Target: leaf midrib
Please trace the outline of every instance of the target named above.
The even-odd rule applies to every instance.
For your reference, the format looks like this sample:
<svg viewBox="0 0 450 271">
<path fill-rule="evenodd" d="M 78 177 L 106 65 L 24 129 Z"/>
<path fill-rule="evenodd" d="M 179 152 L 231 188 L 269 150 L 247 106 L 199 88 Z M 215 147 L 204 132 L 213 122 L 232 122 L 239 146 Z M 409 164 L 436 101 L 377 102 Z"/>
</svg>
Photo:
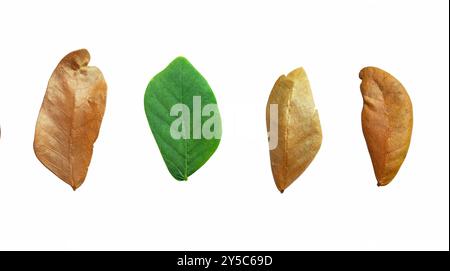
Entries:
<svg viewBox="0 0 450 271">
<path fill-rule="evenodd" d="M 185 158 L 184 177 L 183 175 L 184 180 L 187 180 L 188 176 L 187 177 L 188 169 L 188 139 L 184 138 L 183 139 L 185 143 Z M 181 97 L 181 103 L 184 103 L 183 88 L 183 65 L 181 65 L 180 72 L 180 79 Z M 185 128 L 186 126 L 185 122 L 184 124 L 185 119 L 183 117 L 182 119 L 182 124 Z M 189 132 L 190 130 L 190 123 L 188 123 L 189 127 Z M 190 136 L 190 132 L 188 136 L 189 138 Z M 190 107 L 189 110 L 191 110 Z"/>
</svg>

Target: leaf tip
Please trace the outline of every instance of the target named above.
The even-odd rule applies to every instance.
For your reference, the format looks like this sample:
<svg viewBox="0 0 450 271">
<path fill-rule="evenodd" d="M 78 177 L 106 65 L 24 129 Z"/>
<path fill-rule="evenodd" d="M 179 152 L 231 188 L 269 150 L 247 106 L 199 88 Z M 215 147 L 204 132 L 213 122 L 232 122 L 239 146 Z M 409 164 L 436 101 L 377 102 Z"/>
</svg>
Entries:
<svg viewBox="0 0 450 271">
<path fill-rule="evenodd" d="M 386 186 L 394 179 L 392 178 L 388 179 L 385 179 L 377 180 L 377 186 L 380 187 Z"/>
<path fill-rule="evenodd" d="M 68 54 L 62 59 L 61 63 L 65 63 L 70 66 L 73 70 L 77 70 L 88 65 L 90 61 L 90 54 L 87 49 L 82 49 L 73 51 Z"/>
<path fill-rule="evenodd" d="M 189 62 L 186 57 L 182 56 L 178 56 L 172 61 L 175 62 Z"/>
<path fill-rule="evenodd" d="M 170 66 L 174 66 L 172 65 L 179 66 L 177 65 L 182 66 L 190 66 L 194 67 L 193 66 L 186 57 L 182 56 L 179 56 L 175 58 L 169 65 Z"/>
</svg>

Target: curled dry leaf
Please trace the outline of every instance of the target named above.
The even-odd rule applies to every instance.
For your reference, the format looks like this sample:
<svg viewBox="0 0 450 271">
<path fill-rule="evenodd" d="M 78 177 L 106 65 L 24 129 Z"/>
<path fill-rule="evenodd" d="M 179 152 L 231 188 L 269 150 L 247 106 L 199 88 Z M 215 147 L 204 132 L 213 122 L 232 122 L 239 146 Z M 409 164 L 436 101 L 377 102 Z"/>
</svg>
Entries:
<svg viewBox="0 0 450 271">
<path fill-rule="evenodd" d="M 90 56 L 87 50 L 82 49 L 70 53 L 63 58 L 51 75 L 36 125 L 34 143 L 34 150 L 37 157 L 46 167 L 75 190 L 84 182 L 93 152 L 93 145 L 97 138 L 105 109 L 107 85 L 101 72 L 98 68 L 89 66 Z"/>
<path fill-rule="evenodd" d="M 410 144 L 413 122 L 413 117 L 412 104 L 409 96 L 406 90 L 398 80 L 388 73 L 378 68 L 372 67 L 366 67 L 360 71 L 359 76 L 362 80 L 360 88 L 363 96 L 364 104 L 362 112 L 362 123 L 363 131 L 371 158 L 375 173 L 378 182 L 378 186 L 383 186 L 389 184 L 398 172 L 406 156 Z"/>
<path fill-rule="evenodd" d="M 286 76 L 282 75 L 275 84 L 270 95 L 266 109 L 266 121 L 269 138 L 271 166 L 276 185 L 281 193 L 302 174 L 312 161 L 320 148 L 322 140 L 322 132 L 319 117 L 315 105 L 307 76 L 302 67 L 294 70 Z"/>
</svg>

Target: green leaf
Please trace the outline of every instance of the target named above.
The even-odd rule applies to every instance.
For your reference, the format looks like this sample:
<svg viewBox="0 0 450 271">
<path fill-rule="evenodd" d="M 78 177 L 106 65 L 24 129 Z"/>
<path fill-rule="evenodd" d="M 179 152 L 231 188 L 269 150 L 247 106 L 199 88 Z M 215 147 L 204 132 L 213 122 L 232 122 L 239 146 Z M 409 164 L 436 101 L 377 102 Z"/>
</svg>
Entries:
<svg viewBox="0 0 450 271">
<path fill-rule="evenodd" d="M 221 121 L 215 96 L 207 82 L 199 72 L 184 57 L 178 57 L 150 81 L 145 92 L 144 103 L 145 110 L 149 125 L 167 167 L 172 176 L 178 180 L 185 180 L 207 162 L 219 145 L 221 134 Z"/>
</svg>

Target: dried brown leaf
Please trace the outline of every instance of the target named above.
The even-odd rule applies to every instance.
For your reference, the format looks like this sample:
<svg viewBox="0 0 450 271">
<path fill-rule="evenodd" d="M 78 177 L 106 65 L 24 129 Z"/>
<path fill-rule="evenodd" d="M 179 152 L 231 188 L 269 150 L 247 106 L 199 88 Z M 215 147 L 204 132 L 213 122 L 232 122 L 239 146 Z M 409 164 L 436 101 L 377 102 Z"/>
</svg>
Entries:
<svg viewBox="0 0 450 271">
<path fill-rule="evenodd" d="M 359 76 L 362 80 L 360 87 L 364 102 L 362 113 L 362 123 L 363 131 L 371 158 L 377 181 L 379 186 L 383 186 L 389 184 L 396 175 L 400 168 L 405 158 L 409 148 L 411 138 L 413 122 L 413 113 L 411 100 L 406 90 L 398 80 L 388 73 L 378 68 L 372 67 L 366 67 L 361 70 Z"/>
<path fill-rule="evenodd" d="M 97 67 L 88 66 L 90 56 L 87 50 L 83 49 L 70 53 L 62 59 L 50 77 L 35 129 L 34 150 L 37 157 L 46 167 L 75 190 L 84 182 L 93 152 L 93 145 L 97 138 L 105 109 L 107 85 L 101 72 Z"/>
<path fill-rule="evenodd" d="M 319 117 L 315 105 L 307 76 L 302 67 L 294 70 L 286 76 L 282 75 L 275 84 L 269 97 L 266 110 L 267 131 L 278 127 L 278 143 L 275 148 L 270 150 L 271 167 L 277 188 L 282 192 L 302 174 L 312 161 L 320 148 L 322 140 L 322 135 Z M 271 104 L 278 105 L 278 117 L 271 116 L 270 107 Z"/>
</svg>

